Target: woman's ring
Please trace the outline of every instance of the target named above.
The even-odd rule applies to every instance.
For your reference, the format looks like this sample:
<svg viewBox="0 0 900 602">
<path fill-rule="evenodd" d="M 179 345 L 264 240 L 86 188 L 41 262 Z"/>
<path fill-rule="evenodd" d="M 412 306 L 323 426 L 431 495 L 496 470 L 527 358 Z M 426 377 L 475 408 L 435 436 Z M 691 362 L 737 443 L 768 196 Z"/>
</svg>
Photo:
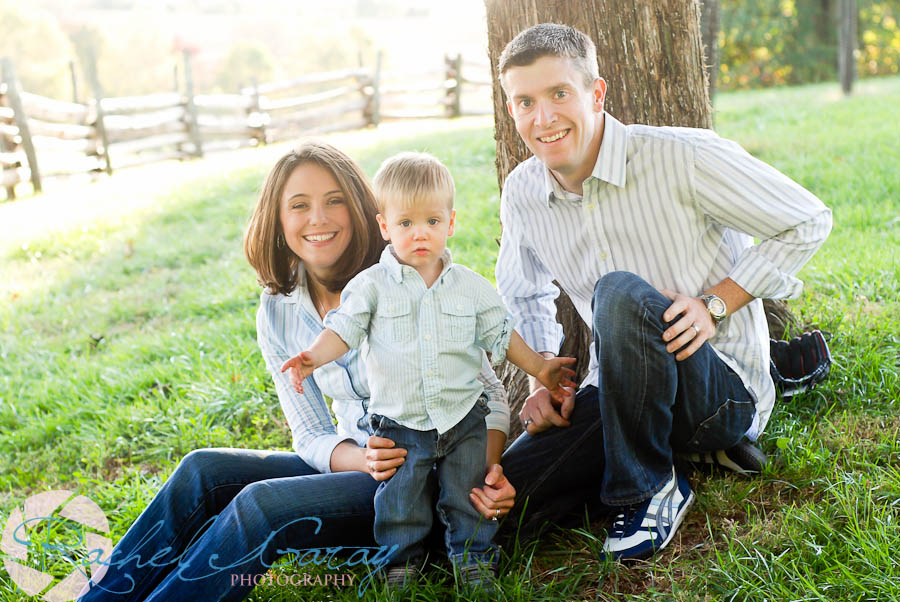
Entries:
<svg viewBox="0 0 900 602">
<path fill-rule="evenodd" d="M 695 331 L 695 336 L 699 335 L 699 328 L 694 324 L 691 325 L 691 326 Z"/>
<path fill-rule="evenodd" d="M 497 521 L 499 519 L 501 510 L 499 509 L 500 508 L 496 509 L 496 513 L 494 517 L 492 519 L 493 521 Z"/>
<path fill-rule="evenodd" d="M 533 419 L 531 418 L 527 418 L 523 423 L 524 429 L 528 430 L 527 429 L 528 427 L 533 421 Z"/>
</svg>

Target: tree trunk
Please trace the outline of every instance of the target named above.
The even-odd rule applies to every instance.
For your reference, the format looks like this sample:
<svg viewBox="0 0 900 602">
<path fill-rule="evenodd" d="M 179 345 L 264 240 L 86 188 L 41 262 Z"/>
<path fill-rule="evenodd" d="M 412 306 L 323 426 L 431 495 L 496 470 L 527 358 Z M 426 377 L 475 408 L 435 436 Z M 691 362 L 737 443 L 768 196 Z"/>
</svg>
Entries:
<svg viewBox="0 0 900 602">
<path fill-rule="evenodd" d="M 505 107 L 505 99 L 498 80 L 497 61 L 503 48 L 520 31 L 538 23 L 549 22 L 568 24 L 588 34 L 596 44 L 600 75 L 609 82 L 605 109 L 625 124 L 634 123 L 711 128 L 712 113 L 707 90 L 698 3 L 692 0 L 636 0 L 632 3 L 604 2 L 597 0 L 485 0 L 488 31 L 488 48 L 492 71 L 497 173 L 500 189 L 511 170 L 530 154 L 518 135 Z M 590 332 L 564 292 L 557 301 L 558 317 L 566 336 L 560 354 L 579 358 L 577 381 L 584 377 L 588 367 Z M 506 362 L 497 371 L 508 391 L 512 413 L 510 440 L 523 431 L 517 414 L 528 393 L 527 377 L 517 368 Z"/>
<path fill-rule="evenodd" d="M 708 82 L 708 93 L 711 104 L 715 98 L 717 75 L 719 68 L 718 35 L 719 29 L 719 0 L 701 0 L 701 26 L 704 49 L 704 57 Z"/>
<path fill-rule="evenodd" d="M 856 72 L 855 50 L 857 46 L 857 28 L 858 10 L 856 0 L 840 0 L 839 47 L 839 72 L 842 90 L 845 95 L 851 94 Z"/>
</svg>

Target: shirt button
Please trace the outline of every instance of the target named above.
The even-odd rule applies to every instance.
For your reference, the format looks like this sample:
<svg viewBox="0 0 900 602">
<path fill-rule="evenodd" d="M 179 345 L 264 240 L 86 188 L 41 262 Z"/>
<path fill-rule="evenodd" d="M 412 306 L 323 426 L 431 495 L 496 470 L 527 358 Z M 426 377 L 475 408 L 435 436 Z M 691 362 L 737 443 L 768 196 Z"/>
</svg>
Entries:
<svg viewBox="0 0 900 602">
<path fill-rule="evenodd" d="M 606 260 L 607 258 L 607 252 L 606 254 L 605 252 L 601 254 L 601 259 Z"/>
<path fill-rule="evenodd" d="M 422 302 L 426 305 L 428 305 L 430 302 L 430 300 L 428 299 L 426 299 Z"/>
<path fill-rule="evenodd" d="M 423 338 L 427 341 L 430 341 L 432 337 L 431 336 L 430 334 L 425 334 Z"/>
<path fill-rule="evenodd" d="M 431 370 L 430 369 L 427 373 L 427 377 L 428 376 L 430 377 L 434 375 L 434 372 Z"/>
<path fill-rule="evenodd" d="M 588 210 L 593 210 L 594 208 L 594 204 L 588 204 L 587 207 Z"/>
</svg>

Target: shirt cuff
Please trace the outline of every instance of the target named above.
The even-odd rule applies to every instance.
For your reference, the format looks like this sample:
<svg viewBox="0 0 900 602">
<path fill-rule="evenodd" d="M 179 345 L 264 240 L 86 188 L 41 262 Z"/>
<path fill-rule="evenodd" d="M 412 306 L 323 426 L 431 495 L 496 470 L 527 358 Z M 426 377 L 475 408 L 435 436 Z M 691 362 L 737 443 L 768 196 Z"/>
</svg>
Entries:
<svg viewBox="0 0 900 602">
<path fill-rule="evenodd" d="M 351 318 L 341 314 L 335 310 L 331 310 L 326 315 L 323 321 L 323 325 L 337 334 L 349 348 L 358 348 L 366 335 L 366 331 L 358 326 Z"/>
<path fill-rule="evenodd" d="M 753 297 L 777 299 L 794 298 L 800 295 L 803 285 L 802 281 L 782 271 L 768 258 L 759 252 L 756 246 L 745 250 L 729 273 L 730 278 Z"/>
<path fill-rule="evenodd" d="M 490 351 L 491 362 L 493 366 L 499 366 L 506 358 L 506 353 L 510 343 L 511 336 L 513 331 L 512 320 L 512 316 L 508 316 L 503 320 L 502 329 L 492 344 Z"/>
<path fill-rule="evenodd" d="M 331 473 L 330 462 L 331 457 L 334 450 L 338 444 L 351 439 L 335 434 L 325 434 L 316 437 L 302 447 L 295 441 L 294 447 L 296 452 L 306 463 L 319 472 L 323 474 Z"/>
<path fill-rule="evenodd" d="M 498 407 L 491 406 L 491 411 L 485 418 L 485 422 L 487 430 L 493 430 L 500 431 L 507 435 L 509 434 L 510 415 L 508 406 L 505 406 L 507 412 L 504 412 Z"/>
</svg>

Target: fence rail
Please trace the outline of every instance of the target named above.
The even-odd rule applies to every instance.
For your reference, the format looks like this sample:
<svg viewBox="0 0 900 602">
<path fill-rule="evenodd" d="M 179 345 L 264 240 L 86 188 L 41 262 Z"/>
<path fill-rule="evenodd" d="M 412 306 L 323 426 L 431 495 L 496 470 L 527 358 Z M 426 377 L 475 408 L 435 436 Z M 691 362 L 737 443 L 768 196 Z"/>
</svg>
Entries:
<svg viewBox="0 0 900 602">
<path fill-rule="evenodd" d="M 317 134 L 376 125 L 384 119 L 415 119 L 490 114 L 490 66 L 485 62 L 465 60 L 459 55 L 445 57 L 443 69 L 417 73 L 382 73 L 380 52 L 373 69 L 359 68 L 308 74 L 280 81 L 261 83 L 242 88 L 238 94 L 194 94 L 191 75 L 191 57 L 184 53 L 184 91 L 125 97 L 104 97 L 98 82 L 94 81 L 94 98 L 85 104 L 47 98 L 20 90 L 11 61 L 3 58 L 0 86 L 0 188 L 4 188 L 8 199 L 15 198 L 15 184 L 29 180 L 37 193 L 41 188 L 41 177 L 107 171 L 170 159 L 186 159 L 207 153 L 269 143 L 302 135 Z M 467 104 L 477 93 L 487 98 L 481 107 L 463 109 L 464 89 Z M 88 72 L 96 73 L 95 65 L 88 65 Z"/>
</svg>

